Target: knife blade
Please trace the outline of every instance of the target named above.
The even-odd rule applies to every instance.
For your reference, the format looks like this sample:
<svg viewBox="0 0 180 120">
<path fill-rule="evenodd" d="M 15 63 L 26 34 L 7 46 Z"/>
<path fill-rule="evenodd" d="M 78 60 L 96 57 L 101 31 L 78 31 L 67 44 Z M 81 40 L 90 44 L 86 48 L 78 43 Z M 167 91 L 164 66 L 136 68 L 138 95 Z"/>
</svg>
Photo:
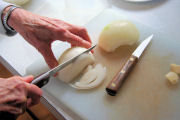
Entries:
<svg viewBox="0 0 180 120">
<path fill-rule="evenodd" d="M 76 56 L 67 61 L 65 61 L 65 62 L 50 70 L 36 77 L 35 78 L 31 83 L 32 84 L 34 84 L 41 88 L 42 87 L 48 83 L 51 76 L 53 76 L 59 71 L 64 68 L 71 63 L 73 63 L 77 58 L 83 54 L 90 52 L 93 48 L 95 48 L 96 45 L 93 45 L 92 47 L 88 49 Z"/>
<path fill-rule="evenodd" d="M 115 96 L 119 89 L 122 85 L 124 81 L 127 77 L 130 72 L 138 61 L 138 60 L 144 51 L 145 50 L 152 39 L 153 38 L 153 34 L 151 35 L 142 42 L 135 50 L 132 54 L 131 56 L 120 71 L 118 72 L 110 82 L 106 88 L 106 91 L 109 95 L 114 96 Z"/>
</svg>

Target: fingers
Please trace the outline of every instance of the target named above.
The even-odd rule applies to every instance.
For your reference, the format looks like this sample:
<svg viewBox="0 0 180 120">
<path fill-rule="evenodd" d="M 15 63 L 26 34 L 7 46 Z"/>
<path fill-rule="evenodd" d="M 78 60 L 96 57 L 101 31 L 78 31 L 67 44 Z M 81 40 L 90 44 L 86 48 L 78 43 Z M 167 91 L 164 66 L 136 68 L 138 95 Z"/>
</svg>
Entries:
<svg viewBox="0 0 180 120">
<path fill-rule="evenodd" d="M 27 100 L 27 107 L 31 107 L 32 106 L 31 102 L 32 104 L 32 100 L 33 99 L 29 98 Z"/>
<path fill-rule="evenodd" d="M 71 43 L 72 46 L 79 46 L 87 48 L 90 48 L 91 47 L 91 43 L 85 40 L 78 36 L 71 33 L 67 31 L 64 35 L 65 38 L 63 38 L 67 40 L 67 42 Z"/>
<path fill-rule="evenodd" d="M 70 24 L 64 21 L 56 19 L 48 18 L 47 19 L 51 20 L 49 21 L 54 21 L 60 28 L 64 28 L 66 30 L 70 31 L 71 33 L 76 35 L 89 42 L 90 43 L 92 43 L 87 31 L 84 27 L 77 26 L 72 24 Z"/>
<path fill-rule="evenodd" d="M 27 84 L 27 98 L 28 96 L 27 105 L 29 107 L 39 103 L 40 101 L 40 99 L 42 95 L 42 90 L 38 87 L 35 85 L 31 84 Z"/>
<path fill-rule="evenodd" d="M 5 105 L 0 105 L 0 111 L 6 111 L 15 115 L 19 115 L 23 113 L 22 109 L 17 107 L 8 105 L 7 104 Z"/>
<path fill-rule="evenodd" d="M 15 76 L 10 78 L 2 80 L 0 83 L 1 86 L 0 87 L 2 88 L 0 94 L 0 111 L 3 107 L 3 110 L 8 111 L 15 114 L 22 114 L 26 108 L 27 104 L 29 105 L 27 106 L 31 106 L 36 104 L 39 103 L 40 99 L 41 95 L 42 97 L 42 93 L 41 89 L 34 85 L 27 82 L 31 82 L 33 80 L 33 76 L 22 77 L 18 76 Z M 31 101 L 28 100 L 31 99 Z M 4 104 L 6 106 L 3 106 Z M 10 107 L 7 107 L 8 106 Z"/>
<path fill-rule="evenodd" d="M 39 51 L 40 51 L 40 52 L 43 56 L 46 62 L 51 69 L 57 66 L 58 64 L 58 62 L 55 57 L 51 49 L 50 45 L 48 46 L 49 45 L 44 45 L 42 49 L 41 47 Z"/>
<path fill-rule="evenodd" d="M 70 32 L 76 35 L 77 35 L 87 41 L 91 43 L 92 43 L 92 42 L 88 34 L 87 30 L 83 27 L 76 26 L 72 26 L 73 28 L 74 29 L 70 29 Z"/>
<path fill-rule="evenodd" d="M 42 91 L 39 87 L 35 86 L 37 85 L 29 84 L 34 78 L 31 74 L 30 76 L 23 77 L 22 80 L 28 83 L 26 83 L 27 91 L 27 99 L 28 97 L 27 102 L 27 106 L 29 107 L 39 103 L 40 99 L 40 98 L 42 95 Z"/>
<path fill-rule="evenodd" d="M 31 83 L 33 81 L 34 77 L 31 75 L 25 77 L 23 77 L 22 80 L 28 83 Z"/>
</svg>

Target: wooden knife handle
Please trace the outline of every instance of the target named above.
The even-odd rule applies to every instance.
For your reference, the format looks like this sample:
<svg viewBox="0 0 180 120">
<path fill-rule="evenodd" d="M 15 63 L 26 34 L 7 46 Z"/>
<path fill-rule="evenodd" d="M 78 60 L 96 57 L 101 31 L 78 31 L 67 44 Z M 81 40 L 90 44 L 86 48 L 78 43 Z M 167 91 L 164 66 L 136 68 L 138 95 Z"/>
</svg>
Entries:
<svg viewBox="0 0 180 120">
<path fill-rule="evenodd" d="M 120 71 L 119 71 L 108 85 L 106 88 L 107 93 L 110 95 L 115 96 L 119 89 L 122 85 L 124 81 L 130 72 L 138 61 L 138 58 L 137 57 L 132 55 L 128 60 Z"/>
<path fill-rule="evenodd" d="M 49 82 L 50 76 L 43 77 L 39 77 L 40 75 L 36 77 L 35 78 L 31 83 L 32 84 L 33 84 L 39 87 L 40 88 L 47 84 Z M 37 81 L 39 82 L 34 82 Z"/>
<path fill-rule="evenodd" d="M 43 78 L 42 80 L 37 83 L 34 84 L 39 87 L 40 88 L 41 88 L 46 85 L 49 81 L 50 77 L 46 77 L 48 78 Z"/>
<path fill-rule="evenodd" d="M 0 120 L 16 120 L 17 116 L 11 113 L 3 111 L 0 111 Z"/>
</svg>

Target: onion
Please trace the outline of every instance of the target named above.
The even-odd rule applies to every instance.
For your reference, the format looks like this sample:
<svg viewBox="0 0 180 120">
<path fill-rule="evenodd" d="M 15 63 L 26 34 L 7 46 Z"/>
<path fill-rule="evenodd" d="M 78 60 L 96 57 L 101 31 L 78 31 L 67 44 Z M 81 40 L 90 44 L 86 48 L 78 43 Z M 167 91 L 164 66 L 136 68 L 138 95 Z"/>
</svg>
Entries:
<svg viewBox="0 0 180 120">
<path fill-rule="evenodd" d="M 76 61 L 70 64 L 63 69 L 59 71 L 57 78 L 62 81 L 67 83 L 72 81 L 79 75 L 80 75 L 85 68 L 89 65 L 94 63 L 94 58 L 92 54 L 91 53 L 87 54 L 89 53 L 85 54 L 84 54 L 79 57 L 78 57 Z M 59 64 L 60 64 L 83 52 L 87 49 L 79 47 L 78 47 L 75 47 L 71 48 L 65 51 L 59 59 Z"/>
<path fill-rule="evenodd" d="M 178 73 L 172 72 L 168 72 L 170 73 L 167 73 L 165 77 L 168 79 L 171 84 L 177 84 L 179 80 L 179 78 L 177 74 Z"/>
<path fill-rule="evenodd" d="M 124 20 L 117 20 L 119 21 L 115 21 L 107 25 L 103 30 L 100 35 L 98 44 L 100 45 L 98 46 L 107 52 L 111 52 L 116 51 L 114 50 L 120 46 L 125 45 L 131 45 L 138 41 L 139 37 L 139 33 L 135 25 L 132 23 L 128 21 Z"/>
<path fill-rule="evenodd" d="M 180 65 L 175 64 L 171 64 L 170 67 L 172 71 L 178 74 L 180 74 Z"/>
<path fill-rule="evenodd" d="M 79 81 L 71 84 L 69 85 L 72 86 L 73 88 L 80 89 L 89 89 L 94 88 L 100 85 L 103 81 L 106 75 L 106 68 L 101 65 L 102 64 L 97 64 L 95 67 L 87 70 L 86 73 L 83 74 Z"/>
</svg>

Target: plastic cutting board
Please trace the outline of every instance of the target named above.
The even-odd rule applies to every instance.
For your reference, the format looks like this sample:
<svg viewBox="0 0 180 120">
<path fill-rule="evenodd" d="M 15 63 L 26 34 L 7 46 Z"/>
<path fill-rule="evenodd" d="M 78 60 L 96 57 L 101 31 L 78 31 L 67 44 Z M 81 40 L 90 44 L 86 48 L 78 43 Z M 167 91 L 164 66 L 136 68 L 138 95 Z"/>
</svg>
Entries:
<svg viewBox="0 0 180 120">
<path fill-rule="evenodd" d="M 137 27 L 140 32 L 140 42 L 153 33 L 154 37 L 151 44 L 148 47 L 131 73 L 128 77 L 120 90 L 117 95 L 113 97 L 108 95 L 105 91 L 105 87 L 106 87 L 108 83 L 119 70 L 123 65 L 128 58 L 139 43 L 135 45 L 130 47 L 126 46 L 118 48 L 114 53 L 107 53 L 103 51 L 97 47 L 95 50 L 95 57 L 97 61 L 107 67 L 107 76 L 104 82 L 97 88 L 89 90 L 77 90 L 62 82 L 52 78 L 49 84 L 43 88 L 49 95 L 54 97 L 58 101 L 68 108 L 83 119 L 94 120 L 161 120 L 176 120 L 180 118 L 180 103 L 179 105 L 180 97 L 180 84 L 174 86 L 170 85 L 165 78 L 165 74 L 169 71 L 170 67 L 170 63 L 175 63 L 180 64 L 180 56 L 179 51 L 180 41 L 174 40 L 172 38 L 168 33 L 162 33 L 153 28 L 149 27 L 151 25 L 144 25 L 129 18 L 123 17 L 116 11 L 106 10 L 89 22 L 86 27 L 94 44 L 98 41 L 99 34 L 105 25 L 115 20 L 126 19 L 132 21 Z"/>
</svg>

